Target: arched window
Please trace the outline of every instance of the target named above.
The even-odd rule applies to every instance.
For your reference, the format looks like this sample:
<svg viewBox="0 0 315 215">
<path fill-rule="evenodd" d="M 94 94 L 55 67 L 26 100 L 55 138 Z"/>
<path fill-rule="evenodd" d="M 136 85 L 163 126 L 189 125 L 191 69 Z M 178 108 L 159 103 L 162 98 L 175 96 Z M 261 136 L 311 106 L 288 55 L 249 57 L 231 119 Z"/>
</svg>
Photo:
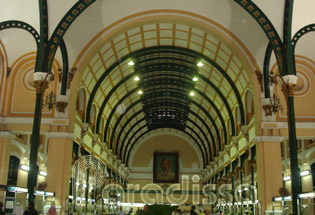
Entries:
<svg viewBox="0 0 315 215">
<path fill-rule="evenodd" d="M 76 110 L 77 110 L 80 117 L 83 122 L 85 117 L 85 112 L 86 94 L 84 89 L 82 88 L 80 89 L 79 89 L 77 97 L 76 106 Z"/>
<path fill-rule="evenodd" d="M 241 116 L 240 111 L 238 105 L 235 109 L 235 119 L 236 127 L 235 125 L 236 130 L 236 134 L 238 134 L 240 132 L 241 128 Z"/>
<path fill-rule="evenodd" d="M 228 143 L 226 144 L 229 144 L 232 139 L 232 128 L 231 123 L 229 118 L 226 123 L 227 127 L 228 139 Z"/>
<path fill-rule="evenodd" d="M 90 126 L 93 132 L 95 131 L 96 116 L 96 108 L 95 104 L 93 104 L 91 109 L 90 116 Z"/>
<path fill-rule="evenodd" d="M 253 116 L 254 112 L 254 108 L 253 95 L 251 91 L 247 91 L 245 98 L 245 102 L 246 116 L 246 124 L 250 124 L 249 123 L 251 120 Z"/>
<path fill-rule="evenodd" d="M 98 132 L 100 136 L 100 140 L 103 140 L 104 135 L 104 131 L 105 121 L 104 117 L 102 117 L 101 120 L 99 127 L 99 131 Z"/>
<path fill-rule="evenodd" d="M 111 128 L 109 125 L 108 129 L 107 138 L 107 143 L 108 145 L 110 140 L 111 134 Z"/>
</svg>

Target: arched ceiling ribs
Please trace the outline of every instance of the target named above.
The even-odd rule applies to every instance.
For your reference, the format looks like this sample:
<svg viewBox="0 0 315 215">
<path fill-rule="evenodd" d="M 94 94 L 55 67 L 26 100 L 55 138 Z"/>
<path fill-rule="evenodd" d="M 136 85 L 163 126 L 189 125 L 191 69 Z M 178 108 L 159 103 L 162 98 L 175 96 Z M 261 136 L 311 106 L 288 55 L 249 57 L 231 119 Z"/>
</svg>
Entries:
<svg viewBox="0 0 315 215">
<path fill-rule="evenodd" d="M 274 52 L 278 63 L 279 69 L 280 74 L 282 75 L 284 69 L 283 66 L 283 62 L 282 47 L 282 43 L 278 33 L 269 19 L 263 12 L 255 3 L 250 0 L 233 0 L 238 4 L 250 14 L 256 21 L 264 32 L 272 46 Z"/>
<path fill-rule="evenodd" d="M 58 24 L 53 33 L 49 41 L 49 42 L 45 56 L 44 63 L 46 66 L 43 71 L 48 73 L 51 69 L 55 54 L 59 45 L 61 40 L 71 25 L 81 13 L 83 13 L 90 5 L 96 1 L 97 0 L 80 0 L 75 4 L 73 5 L 71 9 L 67 12 Z"/>
<path fill-rule="evenodd" d="M 130 117 L 129 117 L 127 121 L 122 125 L 118 135 L 116 139 L 119 141 L 123 131 L 125 131 L 127 125 L 136 117 L 144 111 L 141 109 L 135 113 Z M 189 113 L 193 115 L 204 125 L 211 137 L 213 143 L 214 143 L 215 143 L 215 139 L 211 130 L 207 124 L 205 119 L 202 119 L 198 114 L 191 110 L 189 110 Z M 116 122 L 112 133 L 111 140 L 111 145 L 113 145 L 113 141 L 115 132 L 120 122 L 123 117 L 123 115 L 121 115 L 119 119 Z M 121 160 L 121 154 L 123 147 L 123 145 L 124 141 L 120 141 L 120 149 L 118 152 L 118 145 L 116 142 L 115 148 L 115 152 Z M 219 145 L 221 144 L 220 135 L 219 131 L 214 123 L 214 127 L 217 135 L 218 142 L 219 140 Z M 139 99 L 138 101 L 132 104 L 126 109 L 126 113 L 133 107 L 137 104 L 141 103 Z M 216 149 L 215 144 L 214 144 L 213 145 L 213 156 L 217 155 L 216 153 Z M 128 136 L 128 134 L 130 133 L 126 132 L 124 139 Z M 201 109 L 202 107 L 198 104 L 193 104 L 197 106 L 198 105 Z M 202 111 L 206 112 L 205 110 Z"/>
<path fill-rule="evenodd" d="M 286 2 L 285 0 L 285 5 L 283 23 L 283 49 L 284 49 L 282 53 L 283 53 L 284 62 L 283 65 L 285 67 L 284 72 L 285 74 L 296 75 L 295 65 L 294 48 L 291 41 L 292 41 L 292 26 L 293 12 L 293 8 L 294 0 L 287 0 Z"/>
<path fill-rule="evenodd" d="M 62 56 L 63 67 L 62 70 L 62 81 L 61 90 L 60 94 L 62 95 L 66 95 L 67 86 L 68 80 L 68 73 L 69 69 L 68 56 L 66 45 L 63 39 L 61 39 L 61 41 L 59 45 Z"/>
<path fill-rule="evenodd" d="M 41 42 L 39 33 L 37 32 L 35 28 L 34 28 L 30 25 L 29 24 L 22 21 L 14 20 L 10 20 L 8 21 L 0 22 L 0 31 L 5 30 L 5 29 L 16 28 L 25 30 L 31 34 L 32 34 L 33 37 L 37 45 L 37 49 L 40 43 Z"/>
<path fill-rule="evenodd" d="M 198 119 L 201 124 L 205 126 L 211 137 L 213 145 L 210 144 L 210 143 L 206 134 L 204 131 L 197 123 L 190 119 L 187 120 L 194 125 L 203 135 L 207 142 L 209 150 L 210 160 L 211 161 L 216 153 L 215 144 L 215 139 L 209 127 L 208 126 L 201 117 L 200 117 L 194 112 L 190 110 L 189 113 L 193 114 Z M 144 117 L 137 121 L 137 123 L 133 124 L 130 127 L 126 132 L 122 141 L 120 141 L 120 136 L 117 138 L 115 151 L 119 158 L 121 159 L 122 155 L 122 151 L 124 146 L 125 141 L 129 135 L 130 133 L 137 125 L 147 119 Z M 130 117 L 127 124 L 140 114 L 143 113 L 143 109 L 142 109 Z M 173 114 L 179 113 L 182 111 L 178 108 L 177 110 L 176 107 L 174 113 L 170 113 Z M 119 152 L 117 151 L 118 147 L 118 142 L 120 142 L 120 150 Z M 174 104 L 166 104 L 171 106 Z M 111 141 L 113 141 L 113 134 L 112 137 Z M 158 112 L 157 114 L 163 114 Z M 126 128 L 122 129 L 120 130 L 122 131 Z M 214 155 L 212 152 L 214 149 Z M 212 146 L 213 146 L 213 150 L 212 151 Z M 173 105 L 177 105 L 176 103 Z"/>
<path fill-rule="evenodd" d="M 296 32 L 292 39 L 292 45 L 294 48 L 294 50 L 297 43 L 301 37 L 308 33 L 313 32 L 315 31 L 315 23 L 312 24 L 308 25 L 307 25 L 302 28 Z"/>
<path fill-rule="evenodd" d="M 145 134 L 153 130 L 155 130 L 161 128 L 172 128 L 183 132 L 191 138 L 192 138 L 199 148 L 203 158 L 203 164 L 204 168 L 206 166 L 206 162 L 204 154 L 204 152 L 201 147 L 201 144 L 189 133 L 187 131 L 178 129 L 178 125 L 175 123 L 171 124 L 171 122 L 167 127 L 163 126 L 156 125 L 156 126 L 154 129 L 145 131 L 135 139 L 129 148 L 128 152 L 128 156 L 126 156 L 128 147 L 125 147 L 123 158 L 123 162 L 128 166 L 128 161 L 130 153 L 136 142 Z M 143 130 L 143 128 L 146 128 L 146 125 L 144 125 L 137 129 L 134 133 L 130 138 L 127 144 L 128 145 L 129 145 L 131 141 L 139 132 Z M 190 126 L 186 125 L 185 124 L 185 128 L 187 128 L 195 134 L 198 138 L 201 143 L 202 141 L 200 137 Z"/>
<path fill-rule="evenodd" d="M 137 87 L 128 93 L 122 98 L 119 101 L 112 110 L 107 120 L 103 136 L 105 137 L 109 134 L 107 134 L 111 119 L 116 110 L 121 103 L 130 96 L 134 93 L 138 91 L 139 88 Z M 198 90 L 195 89 L 196 94 L 197 93 L 205 99 L 215 110 L 220 120 L 225 136 L 225 140 L 227 140 L 227 132 L 225 124 L 220 112 L 213 102 L 202 92 Z M 216 132 L 218 132 L 218 137 L 219 135 L 219 131 L 216 125 L 214 120 L 210 115 L 201 105 L 196 102 L 192 100 L 191 102 L 196 105 L 200 109 L 203 111 L 213 124 L 215 127 Z M 149 92 L 145 92 L 147 93 L 149 97 L 153 97 L 153 94 L 150 94 Z M 154 85 L 159 86 L 159 83 L 155 83 L 151 85 L 154 86 Z M 160 88 L 160 90 L 165 90 L 169 88 L 167 88 Z M 103 113 L 100 111 L 102 110 L 101 108 L 98 116 L 102 116 L 99 114 Z M 221 143 L 219 146 L 219 150 L 221 150 Z M 109 147 L 112 148 L 112 145 Z M 181 95 L 184 96 L 184 94 Z M 96 129 L 97 130 L 98 126 Z"/>
<path fill-rule="evenodd" d="M 143 110 L 141 109 L 135 113 L 130 117 L 129 117 L 127 121 L 122 125 L 118 135 L 117 140 L 120 140 L 121 138 L 122 132 L 125 131 L 126 128 L 131 121 L 137 116 L 143 112 Z M 199 104 L 193 102 L 194 105 L 199 106 L 204 113 L 206 113 L 206 116 L 211 118 L 211 116 L 207 115 L 208 114 L 205 109 L 203 109 Z M 121 144 L 125 141 L 121 141 L 120 147 L 119 154 L 117 154 L 121 159 L 121 155 L 123 144 Z M 217 128 L 215 124 L 213 124 L 218 136 L 217 136 L 220 142 L 220 133 L 219 133 Z M 129 106 L 130 107 L 131 107 L 141 102 L 140 101 L 139 99 L 138 101 Z M 205 119 L 204 121 L 204 125 L 208 126 L 207 127 L 207 129 L 209 129 L 208 125 L 207 125 Z M 127 138 L 128 134 L 129 133 L 126 133 L 123 139 Z M 116 143 L 116 147 L 115 151 L 118 152 L 117 149 L 118 145 Z M 119 119 L 116 123 L 117 126 L 118 124 L 121 119 Z M 194 112 L 190 110 L 190 113 L 195 114 Z M 127 108 L 126 113 L 129 111 L 129 108 Z M 210 130 L 210 135 L 212 134 Z M 214 150 L 216 149 L 214 145 Z M 218 143 L 221 144 L 221 142 Z M 114 135 L 114 130 L 113 133 Z"/>
<path fill-rule="evenodd" d="M 269 75 L 270 63 L 272 52 L 272 46 L 269 42 L 265 53 L 264 63 L 263 68 L 264 82 L 265 98 L 270 98 L 270 84 Z"/>
<path fill-rule="evenodd" d="M 224 95 L 223 94 L 213 82 L 198 73 L 193 71 L 192 69 L 195 64 L 193 65 L 188 66 L 183 64 L 180 65 L 181 69 L 179 68 L 178 64 L 172 63 L 163 64 L 164 68 L 159 68 L 159 63 L 154 63 L 147 66 L 151 67 L 152 68 L 147 68 L 146 66 L 142 67 L 141 66 L 137 66 L 137 70 L 146 72 L 157 71 L 160 69 L 166 69 L 177 72 L 187 74 L 192 74 L 199 79 L 207 83 L 210 87 L 216 91 L 227 109 L 229 116 L 231 120 L 232 128 L 232 133 L 234 133 L 235 132 L 234 119 L 232 111 Z M 178 61 L 182 63 L 186 62 L 182 59 L 175 59 Z M 241 118 L 242 125 L 243 123 L 244 125 L 245 119 Z"/>
<path fill-rule="evenodd" d="M 223 76 L 228 83 L 232 89 L 235 95 L 240 108 L 242 125 L 243 124 L 245 124 L 244 106 L 243 105 L 240 94 L 237 89 L 233 81 L 221 67 L 216 63 L 212 60 L 201 54 L 192 50 L 187 49 L 178 47 L 168 46 L 159 47 L 152 47 L 139 50 L 129 54 L 123 57 L 117 61 L 104 72 L 98 80 L 94 87 L 90 96 L 87 108 L 87 116 L 86 120 L 88 123 L 89 119 L 89 114 L 88 114 L 91 108 L 92 103 L 96 93 L 101 84 L 107 76 L 112 71 L 122 62 L 128 59 L 136 59 L 138 55 L 140 56 L 145 54 L 146 52 L 159 54 L 159 53 L 163 52 L 167 52 L 177 54 L 177 52 L 182 53 L 190 53 L 190 55 L 195 56 L 196 59 L 201 59 L 210 64 Z"/>
<path fill-rule="evenodd" d="M 206 163 L 208 164 L 209 162 L 213 160 L 212 152 L 209 140 L 204 132 L 198 124 L 193 121 L 189 119 L 187 120 L 190 121 L 202 134 L 207 142 L 207 144 L 209 148 L 209 150 L 208 151 L 205 145 L 200 136 L 194 129 L 189 126 L 187 128 L 187 124 L 185 127 L 192 131 L 197 137 L 199 139 L 203 149 L 203 153 L 205 154 Z M 132 125 L 128 131 L 128 136 L 127 133 L 121 144 L 123 146 L 124 144 L 125 146 L 125 149 L 128 148 L 130 141 L 133 137 L 133 135 L 130 137 L 128 143 L 125 145 L 125 142 L 131 131 L 133 131 L 134 128 L 141 123 L 147 119 L 144 117 L 136 122 L 136 123 Z M 165 122 L 160 121 L 157 121 L 154 123 L 155 127 L 158 123 L 159 125 Z M 167 125 L 168 126 L 171 124 L 177 124 L 178 126 L 178 123 L 174 122 L 168 122 Z M 181 128 L 177 126 L 177 129 L 183 131 L 186 129 L 181 129 Z M 151 130 L 153 129 L 149 129 L 147 130 Z M 208 156 L 209 153 L 209 158 Z"/>
<path fill-rule="evenodd" d="M 20 29 L 26 30 L 28 32 L 32 35 L 35 41 L 37 50 L 36 62 L 36 66 L 35 70 L 37 71 L 38 68 L 41 61 L 40 62 L 41 55 L 40 57 L 41 44 L 43 39 L 41 36 L 34 27 L 29 24 L 22 21 L 16 20 L 10 20 L 8 21 L 0 22 L 0 31 L 7 29 L 15 28 Z"/>
<path fill-rule="evenodd" d="M 196 76 L 207 83 L 217 92 L 219 96 L 222 100 L 226 107 L 231 120 L 232 128 L 232 134 L 234 137 L 235 133 L 235 128 L 233 114 L 231 109 L 224 96 L 216 86 L 210 81 L 204 77 L 198 74 Z M 110 98 L 118 88 L 124 84 L 125 82 L 129 80 L 137 74 L 130 74 L 125 78 L 114 86 L 114 87 L 107 95 L 101 106 L 97 119 L 96 130 L 98 130 L 101 117 L 101 115 L 105 107 L 105 106 Z M 225 141 L 227 142 L 227 135 L 226 129 L 224 125 L 224 121 L 222 116 L 219 115 L 220 111 L 219 110 L 211 99 L 207 98 L 203 92 L 197 89 L 193 90 L 199 93 L 198 94 L 202 95 L 211 105 L 215 110 L 219 117 L 225 132 Z M 108 127 L 110 122 L 110 120 L 107 121 L 107 126 L 105 127 L 105 131 L 104 136 L 107 136 Z M 185 74 L 189 74 L 189 72 L 185 72 L 184 70 L 176 69 L 176 73 L 177 72 Z M 153 72 L 156 71 L 160 71 L 155 69 L 153 70 L 143 70 L 147 73 Z M 87 117 L 89 117 L 89 111 L 87 111 Z M 150 77 L 159 76 L 157 75 L 152 75 L 154 76 L 150 76 Z M 179 77 L 181 76 L 174 75 L 172 76 Z M 113 108 L 112 112 L 113 114 L 115 110 Z M 163 74 L 163 76 L 167 76 L 167 74 Z M 183 78 L 182 75 L 181 78 Z M 157 85 L 159 84 L 158 82 Z"/>
</svg>

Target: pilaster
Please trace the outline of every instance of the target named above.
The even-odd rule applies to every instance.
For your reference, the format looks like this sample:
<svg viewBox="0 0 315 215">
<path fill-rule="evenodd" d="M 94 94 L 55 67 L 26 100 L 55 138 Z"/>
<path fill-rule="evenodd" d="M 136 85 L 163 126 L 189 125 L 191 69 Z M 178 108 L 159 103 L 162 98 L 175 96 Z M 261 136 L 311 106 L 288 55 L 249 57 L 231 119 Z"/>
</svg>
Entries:
<svg viewBox="0 0 315 215">
<path fill-rule="evenodd" d="M 282 177 L 281 154 L 281 145 L 282 137 L 266 137 L 262 136 L 257 138 L 257 145 L 256 143 L 257 151 L 257 169 L 258 191 L 258 198 L 262 204 L 262 211 L 264 215 L 266 210 L 272 209 L 272 197 L 279 196 L 278 190 L 282 185 Z"/>
<path fill-rule="evenodd" d="M 65 138 L 51 138 L 47 141 L 49 141 L 48 153 L 47 168 L 47 174 L 46 178 L 48 186 L 47 187 L 47 191 L 55 192 L 55 204 L 61 206 L 61 214 L 63 215 L 65 211 L 66 197 L 70 196 L 69 195 L 69 182 L 71 174 L 72 149 L 73 139 Z"/>
</svg>

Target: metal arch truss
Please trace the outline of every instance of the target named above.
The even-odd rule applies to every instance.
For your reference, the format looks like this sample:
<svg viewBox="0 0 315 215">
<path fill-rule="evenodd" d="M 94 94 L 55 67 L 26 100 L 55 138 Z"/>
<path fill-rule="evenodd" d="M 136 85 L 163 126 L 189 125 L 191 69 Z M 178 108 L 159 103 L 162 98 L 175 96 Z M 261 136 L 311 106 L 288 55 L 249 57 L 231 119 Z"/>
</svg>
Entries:
<svg viewBox="0 0 315 215">
<path fill-rule="evenodd" d="M 118 107 L 122 102 L 133 94 L 136 93 L 139 88 L 135 88 L 128 93 L 123 97 L 122 97 L 112 110 L 108 118 L 107 123 L 108 126 L 105 129 L 104 133 L 104 137 L 108 136 L 107 135 L 109 123 L 112 118 L 113 114 Z M 222 145 L 219 130 L 216 124 L 215 125 L 215 121 L 205 109 L 198 103 L 192 100 L 191 103 L 198 107 L 210 120 L 213 125 L 215 130 L 218 135 L 219 147 L 218 151 L 222 149 Z M 202 96 L 205 100 L 209 102 L 211 106 L 215 109 L 217 114 L 219 117 L 221 124 L 223 128 L 224 134 L 226 134 L 226 129 L 225 124 L 223 118 L 220 113 L 220 112 L 213 102 L 204 94 L 200 91 L 195 91 Z M 119 122 L 133 106 L 135 104 L 137 104 L 141 102 L 141 98 L 140 100 L 136 101 L 128 107 L 127 108 L 125 113 L 117 120 L 111 135 L 111 142 L 110 148 L 114 147 L 113 146 L 114 131 L 115 131 L 117 127 Z M 178 104 L 180 105 L 182 104 L 175 100 L 181 97 L 182 99 L 185 95 L 181 92 L 174 92 L 173 98 L 174 100 L 173 102 Z M 157 99 L 153 102 L 153 104 L 155 104 L 161 100 L 157 100 L 159 96 L 157 92 L 147 92 L 147 97 L 155 97 Z M 168 88 L 160 88 L 160 90 L 165 90 Z M 192 112 L 189 108 L 188 112 L 190 113 Z M 214 153 L 216 153 L 216 150 L 214 150 Z M 210 135 L 212 135 L 213 136 L 214 135 L 210 133 Z M 132 119 L 131 117 L 128 119 Z M 155 85 L 158 86 L 158 84 Z M 120 130 L 123 131 L 123 129 Z"/>
<path fill-rule="evenodd" d="M 315 31 L 315 23 L 305 26 L 302 28 L 297 32 L 295 34 L 293 37 L 291 43 L 292 41 L 292 47 L 293 45 L 294 49 L 297 43 L 301 37 L 308 33 L 313 32 Z"/>
<path fill-rule="evenodd" d="M 0 31 L 3 30 L 7 29 L 14 28 L 22 29 L 28 31 L 31 35 L 32 33 L 33 38 L 34 38 L 38 48 L 39 45 L 41 41 L 40 38 L 40 36 L 36 29 L 29 24 L 22 21 L 14 20 L 8 20 L 10 21 L 5 21 L 0 23 Z"/>
<path fill-rule="evenodd" d="M 207 143 L 209 150 L 206 150 L 204 145 L 205 153 L 206 155 L 209 154 L 209 159 L 206 161 L 208 162 L 213 160 L 212 148 L 209 140 L 205 132 L 197 123 L 190 119 L 187 120 L 196 127 L 202 134 Z M 122 151 L 125 144 L 125 142 L 131 131 L 140 123 L 146 120 L 146 118 L 144 117 L 140 119 L 129 128 L 126 132 L 123 139 L 120 144 L 120 149 L 119 153 L 117 152 L 118 155 L 121 160 L 122 158 Z M 130 117 L 130 119 L 134 119 L 136 117 L 140 114 L 144 112 L 144 110 L 142 109 Z M 206 127 L 208 133 L 210 131 L 209 127 L 202 121 L 200 120 L 202 120 L 199 116 L 198 120 Z M 211 132 L 211 134 L 211 140 L 214 141 L 214 137 L 213 136 Z M 176 109 L 177 113 L 180 113 L 181 111 Z M 190 113 L 197 115 L 197 114 L 191 111 Z M 178 130 L 183 130 L 178 127 L 177 126 Z M 118 148 L 118 144 L 116 144 L 116 148 Z M 154 123 L 161 123 L 158 121 Z M 124 147 L 128 147 L 128 143 L 127 145 Z M 214 149 L 215 151 L 215 146 Z"/>
<path fill-rule="evenodd" d="M 79 0 L 65 15 L 59 23 L 57 27 L 55 29 L 49 41 L 49 43 L 47 53 L 48 53 L 45 57 L 44 64 L 48 67 L 44 69 L 47 71 L 47 72 L 51 70 L 52 64 L 58 47 L 59 47 L 61 40 L 71 25 L 79 15 L 85 11 L 90 5 L 96 1 L 97 0 Z"/>
<path fill-rule="evenodd" d="M 120 140 L 122 133 L 130 122 L 136 117 L 140 114 L 143 113 L 143 109 L 141 109 L 128 118 L 128 120 L 122 125 L 118 135 L 117 140 Z M 211 130 L 206 122 L 206 120 L 202 119 L 198 114 L 191 110 L 189 110 L 189 113 L 193 115 L 204 125 L 211 137 L 212 142 L 215 143 L 215 139 Z M 129 129 L 125 134 L 123 140 L 124 141 L 120 141 L 120 149 L 118 152 L 118 144 L 115 145 L 115 150 L 114 152 L 118 155 L 121 160 L 122 156 L 122 151 L 125 141 L 129 134 L 129 130 L 133 129 Z M 113 133 L 111 137 L 111 144 L 113 144 L 114 140 L 114 134 L 123 116 L 122 114 L 116 122 L 112 133 Z M 217 127 L 214 123 L 215 122 L 211 121 L 212 122 L 216 132 L 219 143 L 219 147 L 221 145 L 220 134 Z M 125 113 L 127 113 L 130 109 L 134 107 L 138 104 L 140 103 L 140 99 L 132 104 L 127 108 Z M 198 103 L 194 102 L 191 103 L 195 105 L 199 108 L 207 115 L 208 114 L 206 110 L 201 107 Z M 216 147 L 210 148 L 212 147 L 208 147 L 213 150 L 213 155 L 210 151 L 210 153 L 213 156 L 217 155 Z M 212 120 L 211 116 L 207 116 Z M 173 104 L 177 106 L 177 103 Z M 211 156 L 210 159 L 211 161 Z"/>
<path fill-rule="evenodd" d="M 282 74 L 284 69 L 283 67 L 283 63 L 282 44 L 280 37 L 278 33 L 269 19 L 264 13 L 255 3 L 250 0 L 233 0 L 238 4 L 250 14 L 256 21 L 264 32 L 272 46 L 274 52 L 279 66 L 279 70 L 280 74 Z"/>
<path fill-rule="evenodd" d="M 151 54 L 155 54 L 170 53 L 175 55 L 179 53 L 187 55 L 188 57 L 192 57 L 196 59 L 201 59 L 212 65 L 226 80 L 229 84 L 233 91 L 236 97 L 240 109 L 241 117 L 241 124 L 244 125 L 245 123 L 245 117 L 244 106 L 240 94 L 237 89 L 233 81 L 223 69 L 215 62 L 204 55 L 189 49 L 179 47 L 169 46 L 161 46 L 157 47 L 152 47 L 139 50 L 129 54 L 123 57 L 117 61 L 104 72 L 101 76 L 98 81 L 95 85 L 92 91 L 88 102 L 86 116 L 86 122 L 89 122 L 89 115 L 92 105 L 92 103 L 98 89 L 107 76 L 112 71 L 122 62 L 128 59 L 135 59 L 149 53 Z M 189 72 L 190 71 L 197 70 L 196 68 L 190 68 Z M 196 71 L 194 75 L 201 77 Z M 207 84 L 209 85 L 210 81 L 208 80 Z M 204 82 L 207 78 L 203 78 Z M 231 121 L 234 120 L 232 116 Z M 231 125 L 235 126 L 232 122 Z M 232 131 L 236 130 L 234 128 Z M 210 85 L 212 88 L 214 87 Z M 178 60 L 177 58 L 174 59 Z"/>
<path fill-rule="evenodd" d="M 174 100 L 172 103 L 178 105 L 177 109 L 173 108 L 166 111 L 174 111 L 181 114 L 181 122 L 174 123 L 178 117 L 174 115 L 173 126 L 178 130 L 183 130 L 187 128 L 186 121 L 192 122 L 188 117 L 189 112 L 202 122 L 202 119 L 196 117 L 197 114 L 190 110 L 190 105 L 193 104 L 203 111 L 211 122 L 217 135 L 218 149 L 215 144 L 215 138 L 208 125 L 205 126 L 211 138 L 213 144 L 211 145 L 205 132 L 199 127 L 199 129 L 208 143 L 209 153 L 204 146 L 205 159 L 207 163 L 212 160 L 213 156 L 217 156 L 217 151 L 222 150 L 222 144 L 219 130 L 214 120 L 207 111 L 199 104 L 191 99 L 188 95 L 187 89 L 192 89 L 206 101 L 212 108 L 219 119 L 224 133 L 224 142 L 226 143 L 228 139 L 227 129 L 223 118 L 219 109 L 211 99 L 198 89 L 194 88 L 194 83 L 191 78 L 195 76 L 203 81 L 215 91 L 225 106 L 231 122 L 231 132 L 234 136 L 236 132 L 232 110 L 222 92 L 208 79 L 198 73 L 197 61 L 201 59 L 212 65 L 227 81 L 232 89 L 239 104 L 240 109 L 242 109 L 241 122 L 245 122 L 244 114 L 244 110 L 240 95 L 234 83 L 224 70 L 211 60 L 201 54 L 188 49 L 170 46 L 164 47 L 153 47 L 142 49 L 125 56 L 116 62 L 107 70 L 102 75 L 94 87 L 89 100 L 86 115 L 86 122 L 89 122 L 90 109 L 94 98 L 98 89 L 107 76 L 122 62 L 128 59 L 133 59 L 135 62 L 135 72 L 128 75 L 115 85 L 106 96 L 103 101 L 98 114 L 96 124 L 96 131 L 99 131 L 102 114 L 111 97 L 119 87 L 132 79 L 135 75 L 141 75 L 141 80 L 136 88 L 132 89 L 119 100 L 112 109 L 106 121 L 104 132 L 104 140 L 108 135 L 110 123 L 119 105 L 138 90 L 144 88 L 146 96 L 150 92 L 155 95 L 148 98 L 144 96 L 137 103 L 141 102 L 144 106 L 143 111 L 147 123 L 146 126 L 149 130 L 155 129 L 156 123 L 162 128 L 163 120 L 151 116 L 157 110 L 147 110 L 148 104 L 155 105 L 164 103 L 152 98 L 159 97 L 157 96 L 167 90 L 168 98 Z M 114 141 L 114 136 L 122 116 L 120 116 L 115 125 L 111 133 L 110 140 L 110 148 L 113 149 Z M 121 145 L 119 153 L 118 150 L 118 140 L 116 143 L 114 152 L 121 157 L 122 148 L 128 135 L 126 135 Z M 180 102 L 176 101 L 179 96 L 183 100 Z M 123 129 L 121 129 L 118 136 L 121 137 Z M 132 105 L 127 108 L 127 111 L 131 109 Z M 172 92 L 176 96 L 169 96 Z M 171 104 L 166 100 L 164 104 Z M 171 124 L 164 122 L 164 126 Z M 124 123 L 124 128 L 129 124 Z M 146 80 L 142 82 L 142 78 Z"/>
<path fill-rule="evenodd" d="M 218 115 L 222 125 L 224 131 L 225 137 L 225 141 L 227 141 L 227 133 L 223 118 L 220 113 L 219 109 L 217 108 L 212 100 L 207 97 L 204 93 L 197 89 L 194 90 L 199 94 L 213 107 L 215 111 Z M 118 107 L 123 101 L 123 100 L 132 95 L 132 93 L 135 93 L 138 88 L 137 88 L 135 89 L 134 89 L 128 93 L 128 96 L 125 96 L 122 98 L 120 100 L 115 106 L 112 110 L 107 120 L 104 132 L 104 137 L 106 137 L 110 123 L 111 120 L 115 111 Z M 105 105 L 109 99 L 109 97 L 113 94 L 116 89 L 113 89 L 113 91 L 109 92 L 107 97 L 105 99 L 100 109 L 98 116 L 96 130 L 98 131 L 100 120 L 101 122 L 101 113 L 103 112 Z M 182 94 L 181 97 L 185 100 L 190 99 L 192 98 L 188 98 L 188 95 L 186 95 Z M 123 82 L 119 82 L 114 88 L 118 88 L 122 83 Z M 214 119 L 210 121 L 215 125 Z M 158 83 L 155 83 L 155 85 L 158 85 Z M 234 136 L 234 132 L 232 132 L 233 134 Z M 210 117 L 209 117 L 210 119 L 212 118 Z M 229 112 L 229 107 L 228 110 Z M 231 117 L 231 112 L 230 115 Z"/>
</svg>

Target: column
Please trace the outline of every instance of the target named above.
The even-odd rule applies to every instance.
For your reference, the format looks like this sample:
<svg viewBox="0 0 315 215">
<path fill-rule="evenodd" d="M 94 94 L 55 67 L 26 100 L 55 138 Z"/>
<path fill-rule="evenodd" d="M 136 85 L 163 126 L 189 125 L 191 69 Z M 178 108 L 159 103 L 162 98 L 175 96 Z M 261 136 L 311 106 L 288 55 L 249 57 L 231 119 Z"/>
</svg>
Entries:
<svg viewBox="0 0 315 215">
<path fill-rule="evenodd" d="M 262 214 L 265 214 L 265 210 L 272 210 L 272 198 L 279 195 L 278 191 L 281 186 L 282 188 L 282 176 L 281 153 L 281 142 L 283 139 L 282 137 L 270 136 L 262 136 L 257 138 L 257 142 L 256 146 L 257 152 L 257 170 L 258 192 L 258 198 L 262 205 Z"/>
<path fill-rule="evenodd" d="M 55 206 L 61 206 L 61 210 L 60 214 L 65 214 L 65 209 L 66 199 L 69 195 L 69 190 L 70 182 L 69 184 L 71 173 L 72 149 L 73 141 L 69 138 L 49 138 L 48 143 L 49 144 L 48 148 L 47 171 L 47 176 L 46 178 L 48 186 L 47 187 L 47 191 L 55 192 Z"/>
</svg>

